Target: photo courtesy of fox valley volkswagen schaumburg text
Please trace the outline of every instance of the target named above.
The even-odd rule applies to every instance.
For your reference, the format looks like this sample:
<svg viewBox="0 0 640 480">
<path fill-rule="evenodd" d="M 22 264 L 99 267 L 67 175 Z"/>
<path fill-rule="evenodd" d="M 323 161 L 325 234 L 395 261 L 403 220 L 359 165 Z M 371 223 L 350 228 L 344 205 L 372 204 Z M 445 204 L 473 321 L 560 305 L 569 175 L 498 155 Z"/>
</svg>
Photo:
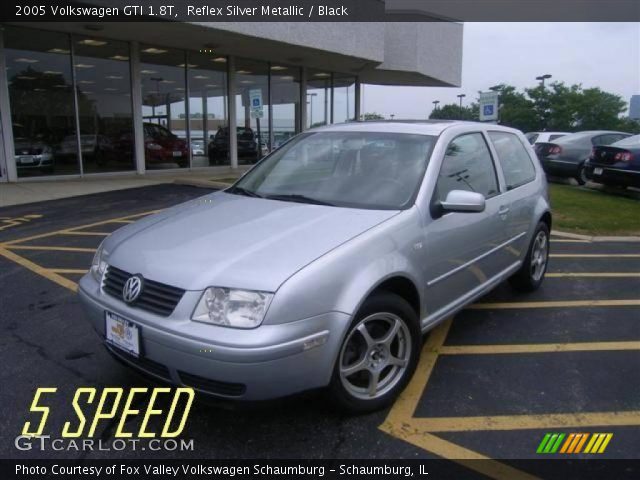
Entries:
<svg viewBox="0 0 640 480">
<path fill-rule="evenodd" d="M 403 477 L 474 479 L 623 479 L 639 477 L 640 445 L 640 176 L 640 10 L 633 0 L 590 1 L 589 8 L 559 8 L 556 2 L 400 2 L 393 0 L 185 2 L 15 1 L 0 5 L 0 349 L 3 385 L 0 389 L 0 479 L 196 477 L 290 478 Z"/>
</svg>

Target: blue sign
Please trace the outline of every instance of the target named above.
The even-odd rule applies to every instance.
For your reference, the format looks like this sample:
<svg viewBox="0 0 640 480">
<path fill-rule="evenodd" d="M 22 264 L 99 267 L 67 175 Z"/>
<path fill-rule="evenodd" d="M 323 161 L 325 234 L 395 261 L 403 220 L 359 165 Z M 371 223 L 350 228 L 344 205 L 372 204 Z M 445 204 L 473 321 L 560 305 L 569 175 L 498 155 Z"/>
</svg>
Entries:
<svg viewBox="0 0 640 480">
<path fill-rule="evenodd" d="M 484 105 L 483 112 L 484 115 L 487 116 L 492 116 L 494 113 L 494 105 L 490 104 L 492 105 Z"/>
<path fill-rule="evenodd" d="M 252 101 L 252 105 L 254 108 L 258 108 L 262 105 L 259 104 L 261 103 L 259 98 L 253 98 Z"/>
</svg>

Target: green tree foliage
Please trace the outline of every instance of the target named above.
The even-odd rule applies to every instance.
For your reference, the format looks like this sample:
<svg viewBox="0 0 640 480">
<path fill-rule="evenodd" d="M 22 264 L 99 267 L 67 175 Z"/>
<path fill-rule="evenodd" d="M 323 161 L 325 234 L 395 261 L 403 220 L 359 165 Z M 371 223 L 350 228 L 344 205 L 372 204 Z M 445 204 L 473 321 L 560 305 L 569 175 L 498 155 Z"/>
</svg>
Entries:
<svg viewBox="0 0 640 480">
<path fill-rule="evenodd" d="M 446 104 L 439 108 L 435 109 L 431 112 L 430 119 L 459 120 L 478 121 L 479 119 L 478 105 L 474 103 L 470 105 L 460 108 L 459 104 Z"/>
<path fill-rule="evenodd" d="M 563 82 L 555 82 L 544 87 L 540 85 L 520 92 L 514 87 L 503 83 L 491 88 L 500 94 L 499 124 L 525 131 L 574 131 L 602 129 L 607 130 L 617 130 L 640 134 L 640 123 L 623 116 L 627 105 L 620 96 L 606 92 L 598 88 L 583 89 L 581 85 L 567 85 Z M 459 105 L 449 104 L 433 111 L 429 117 L 433 119 L 453 119 L 478 120 L 478 105 L 475 103 L 460 110 Z"/>
<path fill-rule="evenodd" d="M 375 112 L 367 112 L 369 113 L 365 113 L 362 115 L 362 119 L 366 121 L 377 120 L 383 120 L 384 116 Z"/>
</svg>

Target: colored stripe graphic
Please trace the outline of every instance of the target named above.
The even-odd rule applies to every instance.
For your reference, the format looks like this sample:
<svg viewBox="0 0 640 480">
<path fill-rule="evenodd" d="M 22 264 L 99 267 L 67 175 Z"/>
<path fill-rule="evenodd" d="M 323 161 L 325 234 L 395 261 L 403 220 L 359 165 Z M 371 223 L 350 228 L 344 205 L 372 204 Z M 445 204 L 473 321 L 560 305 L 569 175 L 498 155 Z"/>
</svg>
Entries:
<svg viewBox="0 0 640 480">
<path fill-rule="evenodd" d="M 556 453 L 565 454 L 577 454 L 581 453 L 592 454 L 599 454 L 603 453 L 611 440 L 613 435 L 612 433 L 597 433 L 593 434 L 585 433 L 572 433 L 568 434 L 560 433 L 546 433 L 538 447 L 535 453 L 544 454 L 552 454 Z"/>
</svg>

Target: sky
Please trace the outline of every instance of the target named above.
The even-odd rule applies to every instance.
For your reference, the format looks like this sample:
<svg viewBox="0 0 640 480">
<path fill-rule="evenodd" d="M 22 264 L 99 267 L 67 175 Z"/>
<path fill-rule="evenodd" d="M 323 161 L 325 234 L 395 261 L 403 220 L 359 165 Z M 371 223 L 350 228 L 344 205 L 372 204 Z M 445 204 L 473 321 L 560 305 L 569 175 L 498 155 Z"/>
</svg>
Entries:
<svg viewBox="0 0 640 480">
<path fill-rule="evenodd" d="M 478 91 L 500 83 L 512 84 L 520 89 L 535 86 L 538 82 L 535 77 L 549 73 L 554 77 L 546 82 L 563 81 L 567 84 L 582 84 L 584 88 L 598 87 L 605 91 L 619 95 L 628 103 L 631 95 L 640 93 L 640 23 L 464 23 L 462 88 L 365 86 L 363 112 L 377 112 L 388 118 L 392 114 L 397 118 L 426 118 L 431 112 L 434 100 L 440 100 L 440 106 L 449 103 L 459 103 L 457 95 L 463 93 L 467 95 L 462 102 L 467 104 L 476 100 Z"/>
</svg>

